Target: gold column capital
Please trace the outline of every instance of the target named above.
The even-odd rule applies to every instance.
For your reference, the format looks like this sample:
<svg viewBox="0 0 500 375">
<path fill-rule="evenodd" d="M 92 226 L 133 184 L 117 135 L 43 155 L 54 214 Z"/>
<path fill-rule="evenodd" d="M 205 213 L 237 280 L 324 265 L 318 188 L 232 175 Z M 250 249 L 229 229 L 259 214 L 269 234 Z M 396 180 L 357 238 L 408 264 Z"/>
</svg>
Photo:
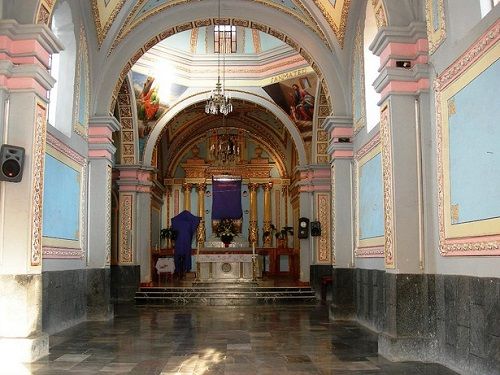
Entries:
<svg viewBox="0 0 500 375">
<path fill-rule="evenodd" d="M 271 182 L 266 183 L 262 184 L 262 186 L 265 192 L 270 191 L 272 189 L 273 185 L 273 183 Z"/>
<path fill-rule="evenodd" d="M 258 183 L 254 183 L 250 182 L 249 184 L 248 182 L 248 189 L 252 192 L 256 192 L 258 190 L 259 186 L 259 184 Z"/>
<path fill-rule="evenodd" d="M 200 183 L 196 185 L 196 187 L 199 193 L 204 192 L 202 193 L 206 192 L 207 188 L 207 184 L 205 183 Z"/>
<path fill-rule="evenodd" d="M 192 191 L 193 185 L 192 183 L 183 183 L 182 186 L 182 190 L 185 191 L 189 191 L 190 193 L 191 189 Z"/>
</svg>

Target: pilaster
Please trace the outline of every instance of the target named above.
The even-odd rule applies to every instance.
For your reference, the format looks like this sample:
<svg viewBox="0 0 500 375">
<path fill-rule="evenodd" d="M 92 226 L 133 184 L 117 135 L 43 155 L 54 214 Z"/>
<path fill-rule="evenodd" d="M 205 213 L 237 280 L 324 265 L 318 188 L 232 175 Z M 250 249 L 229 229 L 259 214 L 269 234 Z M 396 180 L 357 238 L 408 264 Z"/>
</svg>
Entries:
<svg viewBox="0 0 500 375">
<path fill-rule="evenodd" d="M 30 362 L 48 354 L 48 336 L 42 332 L 42 251 L 41 247 L 42 233 L 43 182 L 47 109 L 48 101 L 47 92 L 55 83 L 48 71 L 51 54 L 59 52 L 62 47 L 50 30 L 44 25 L 21 25 L 12 20 L 0 20 L 0 87 L 2 100 L 0 104 L 3 114 L 0 131 L 2 143 L 23 147 L 25 152 L 22 182 L 17 183 L 0 182 L 0 275 L 0 322 L 9 322 L 0 326 L 0 360 L 5 368 L 7 362 Z"/>
<path fill-rule="evenodd" d="M 91 268 L 102 268 L 109 267 L 111 256 L 111 196 L 113 156 L 116 150 L 113 144 L 112 133 L 120 128 L 118 121 L 112 116 L 97 116 L 89 119 L 89 197 L 93 197 L 89 201 L 89 243 L 88 266 Z"/>
<path fill-rule="evenodd" d="M 380 133 L 382 148 L 382 165 L 384 186 L 385 242 L 384 252 L 386 269 L 401 273 L 418 273 L 423 271 L 423 246 L 421 217 L 423 208 L 421 204 L 421 163 L 420 136 L 421 108 L 428 99 L 429 80 L 428 73 L 428 46 L 425 25 L 413 22 L 409 27 L 389 27 L 381 30 L 370 47 L 381 59 L 381 72 L 375 83 L 376 91 L 382 94 L 381 108 Z M 398 67 L 397 61 L 409 62 L 407 67 Z"/>
<path fill-rule="evenodd" d="M 119 246 L 118 263 L 120 266 L 131 265 L 140 265 L 141 282 L 147 282 L 151 281 L 150 257 L 151 207 L 151 199 L 153 184 L 152 180 L 154 171 L 154 168 L 137 165 L 121 165 L 116 167 L 117 173 L 116 181 L 119 191 Z"/>
</svg>

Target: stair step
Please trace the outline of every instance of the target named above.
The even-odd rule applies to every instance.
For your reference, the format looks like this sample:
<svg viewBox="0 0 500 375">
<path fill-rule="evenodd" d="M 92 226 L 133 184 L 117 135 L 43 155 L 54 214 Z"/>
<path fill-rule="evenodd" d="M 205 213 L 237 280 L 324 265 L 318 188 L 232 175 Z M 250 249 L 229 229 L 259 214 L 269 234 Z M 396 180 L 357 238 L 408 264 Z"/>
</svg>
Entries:
<svg viewBox="0 0 500 375">
<path fill-rule="evenodd" d="M 143 287 L 136 294 L 135 300 L 137 304 L 174 304 L 178 305 L 193 304 L 213 306 L 230 306 L 245 305 L 268 304 L 316 304 L 318 301 L 314 291 L 309 287 L 263 287 L 243 285 L 225 285 L 218 284 L 213 286 L 171 287 Z"/>
</svg>

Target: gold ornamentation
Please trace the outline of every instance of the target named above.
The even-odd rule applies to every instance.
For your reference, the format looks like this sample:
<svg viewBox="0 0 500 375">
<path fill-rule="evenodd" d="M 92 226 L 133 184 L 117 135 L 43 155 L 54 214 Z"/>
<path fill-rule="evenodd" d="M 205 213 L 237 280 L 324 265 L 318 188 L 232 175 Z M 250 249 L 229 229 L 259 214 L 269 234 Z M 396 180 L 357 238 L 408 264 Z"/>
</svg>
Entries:
<svg viewBox="0 0 500 375">
<path fill-rule="evenodd" d="M 387 21 L 386 14 L 384 8 L 383 1 L 378 1 L 378 2 L 374 7 L 374 12 L 377 25 L 378 29 L 379 28 L 387 26 Z M 374 4 L 373 1 L 372 4 Z"/>
<path fill-rule="evenodd" d="M 36 24 L 44 24 L 48 26 L 50 24 L 52 9 L 53 11 L 53 4 L 50 2 L 44 1 L 42 0 L 39 5 L 38 12 L 37 10 L 35 21 Z"/>
<path fill-rule="evenodd" d="M 317 194 L 317 202 L 318 218 L 321 224 L 321 236 L 318 237 L 318 261 L 324 263 L 331 263 L 330 236 L 329 230 L 330 226 L 330 197 L 328 193 Z"/>
<path fill-rule="evenodd" d="M 429 54 L 433 54 L 436 50 L 439 47 L 446 37 L 445 11 L 444 10 L 444 0 L 426 0 L 425 5 L 426 20 L 427 28 L 427 32 L 429 47 Z M 434 2 L 438 2 L 438 16 L 439 18 L 438 23 L 438 28 L 434 31 L 434 17 L 433 10 Z"/>
<path fill-rule="evenodd" d="M 261 46 L 260 35 L 258 30 L 254 29 L 251 30 L 252 33 L 252 37 L 255 53 L 261 53 L 262 51 Z"/>
<path fill-rule="evenodd" d="M 451 220 L 452 224 L 454 224 L 458 223 L 459 219 L 459 204 L 452 204 L 451 207 L 451 213 L 450 211 L 451 216 Z"/>
<path fill-rule="evenodd" d="M 336 164 L 332 163 L 331 168 L 331 219 L 330 217 L 331 223 L 330 227 L 331 229 L 331 249 L 332 265 L 336 265 L 336 210 L 336 206 L 335 202 L 336 198 L 336 172 L 335 165 Z"/>
<path fill-rule="evenodd" d="M 109 164 L 106 167 L 106 218 L 105 223 L 106 227 L 105 242 L 105 264 L 109 265 L 111 261 L 111 230 L 112 222 L 111 213 L 112 209 L 111 204 L 112 206 L 112 200 L 111 196 L 112 192 L 112 168 Z"/>
<path fill-rule="evenodd" d="M 197 230 L 197 242 L 201 245 L 205 242 L 206 238 L 206 231 L 205 224 L 205 220 L 202 219 L 199 224 Z"/>
<path fill-rule="evenodd" d="M 380 144 L 380 132 L 377 132 L 369 141 L 356 152 L 354 156 L 356 160 L 360 160 L 362 158 L 377 146 Z"/>
<path fill-rule="evenodd" d="M 123 165 L 132 164 L 136 164 L 137 159 L 135 149 L 135 133 L 133 130 L 133 125 L 134 121 L 132 113 L 133 113 L 131 105 L 130 95 L 132 94 L 129 89 L 129 79 L 125 78 L 118 94 L 118 110 L 122 132 L 121 130 L 122 135 L 120 144 L 121 150 L 121 159 L 120 163 Z M 126 131 L 123 129 L 130 129 Z"/>
<path fill-rule="evenodd" d="M 89 104 L 90 79 L 88 69 L 89 69 L 88 52 L 88 48 L 85 30 L 82 24 L 80 29 L 79 42 L 79 50 L 76 67 L 76 73 L 74 94 L 73 115 L 73 129 L 75 133 L 87 140 L 88 134 Z M 80 108 L 80 100 L 83 89 L 80 85 L 82 79 L 81 74 L 84 74 L 83 80 L 86 86 L 83 94 L 85 95 L 83 108 Z M 80 112 L 84 110 L 83 123 L 79 122 Z"/>
<path fill-rule="evenodd" d="M 193 28 L 191 32 L 190 45 L 190 52 L 194 54 L 195 52 L 196 54 L 196 49 L 198 41 L 199 30 L 198 26 L 194 28 Z"/>
<path fill-rule="evenodd" d="M 382 146 L 382 163 L 384 187 L 384 240 L 385 244 L 384 248 L 385 266 L 387 268 L 395 268 L 395 253 L 393 225 L 394 194 L 393 190 L 392 151 L 392 142 L 391 129 L 390 110 L 389 103 L 382 106 L 380 121 L 380 134 Z"/>
<path fill-rule="evenodd" d="M 454 98 L 453 97 L 448 100 L 448 115 L 450 116 L 456 114 L 456 106 Z"/>
<path fill-rule="evenodd" d="M 313 0 L 316 6 L 318 7 L 332 29 L 342 49 L 344 44 L 347 21 L 349 10 L 350 0 L 344 0 L 343 3 L 342 10 L 341 8 L 340 24 L 337 24 L 327 8 L 325 7 L 324 2 L 326 0 Z"/>
<path fill-rule="evenodd" d="M 132 263 L 133 261 L 132 249 L 133 237 L 133 221 L 132 217 L 133 213 L 133 195 L 129 194 L 122 194 L 120 197 L 120 214 L 121 218 L 120 223 L 120 250 L 119 263 Z"/>
<path fill-rule="evenodd" d="M 98 0 L 92 0 L 92 7 L 97 34 L 98 43 L 99 47 L 100 47 L 107 34 L 113 23 L 117 15 L 120 11 L 126 0 L 120 0 L 115 6 L 113 10 L 105 22 L 104 26 L 102 25 L 101 20 L 98 3 L 97 5 Z"/>
<path fill-rule="evenodd" d="M 354 68 L 353 69 L 351 80 L 352 90 L 352 117 L 355 122 L 354 125 L 353 134 L 356 135 L 366 124 L 366 112 L 364 72 L 363 40 L 363 34 L 361 31 L 361 24 L 358 24 L 354 44 L 352 59 L 353 67 L 355 67 L 358 63 L 359 71 L 357 75 Z M 360 102 L 356 104 L 355 80 L 359 78 L 359 94 Z M 360 105 L 360 117 L 356 120 L 354 110 L 356 105 Z"/>
<path fill-rule="evenodd" d="M 43 196 L 43 184 L 46 137 L 46 113 L 47 115 L 46 105 L 37 99 L 35 110 L 35 120 L 33 137 L 32 160 L 32 178 L 33 184 L 32 189 L 31 208 L 32 212 L 31 235 L 31 266 L 40 266 L 42 259 L 41 246 L 42 248 L 42 218 Z"/>
<path fill-rule="evenodd" d="M 255 221 L 251 221 L 249 225 L 249 240 L 250 244 L 253 244 L 257 242 L 258 234 L 258 232 L 257 221 L 253 220 Z"/>
</svg>

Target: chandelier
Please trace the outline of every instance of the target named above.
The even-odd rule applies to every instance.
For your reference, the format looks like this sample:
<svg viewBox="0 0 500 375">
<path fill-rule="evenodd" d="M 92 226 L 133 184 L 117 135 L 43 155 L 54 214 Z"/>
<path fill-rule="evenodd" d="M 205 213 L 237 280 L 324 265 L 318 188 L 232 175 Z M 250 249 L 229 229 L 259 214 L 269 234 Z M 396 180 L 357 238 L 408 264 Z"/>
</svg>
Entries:
<svg viewBox="0 0 500 375">
<path fill-rule="evenodd" d="M 215 89 L 211 91 L 210 95 L 206 102 L 205 109 L 206 114 L 216 115 L 220 113 L 225 116 L 233 111 L 233 107 L 230 96 L 226 95 L 225 90 L 225 51 L 226 49 L 225 32 L 224 28 L 220 29 L 221 22 L 220 21 L 220 0 L 218 2 L 218 20 L 217 24 L 220 28 L 216 31 L 220 34 L 218 40 L 219 46 L 219 50 L 217 62 L 218 70 L 218 77 Z M 221 84 L 221 71 L 220 56 L 222 53 L 223 67 L 223 79 Z"/>
</svg>

